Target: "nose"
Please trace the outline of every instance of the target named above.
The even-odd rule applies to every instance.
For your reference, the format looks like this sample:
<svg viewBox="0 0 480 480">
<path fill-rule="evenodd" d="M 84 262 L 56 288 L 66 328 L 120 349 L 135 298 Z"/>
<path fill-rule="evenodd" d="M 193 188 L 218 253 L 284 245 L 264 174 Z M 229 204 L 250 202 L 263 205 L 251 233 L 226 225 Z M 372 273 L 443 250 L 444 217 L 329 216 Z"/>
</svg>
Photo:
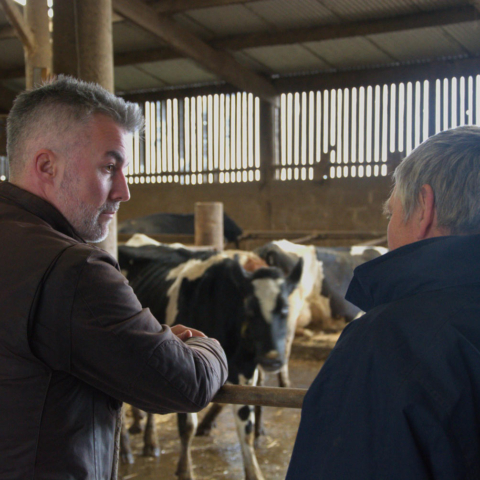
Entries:
<svg viewBox="0 0 480 480">
<path fill-rule="evenodd" d="M 123 170 L 120 170 L 116 173 L 111 193 L 111 199 L 117 202 L 124 202 L 130 200 L 130 194 L 127 179 Z"/>
</svg>

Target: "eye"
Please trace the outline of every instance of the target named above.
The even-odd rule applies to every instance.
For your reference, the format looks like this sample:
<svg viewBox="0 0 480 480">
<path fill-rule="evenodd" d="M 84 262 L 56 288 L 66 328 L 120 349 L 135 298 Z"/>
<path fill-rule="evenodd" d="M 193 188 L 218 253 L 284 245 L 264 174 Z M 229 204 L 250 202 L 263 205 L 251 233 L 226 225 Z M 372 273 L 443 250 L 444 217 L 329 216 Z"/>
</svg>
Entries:
<svg viewBox="0 0 480 480">
<path fill-rule="evenodd" d="M 105 169 L 108 173 L 114 173 L 115 169 L 115 165 L 113 164 L 109 164 L 104 167 Z"/>
</svg>

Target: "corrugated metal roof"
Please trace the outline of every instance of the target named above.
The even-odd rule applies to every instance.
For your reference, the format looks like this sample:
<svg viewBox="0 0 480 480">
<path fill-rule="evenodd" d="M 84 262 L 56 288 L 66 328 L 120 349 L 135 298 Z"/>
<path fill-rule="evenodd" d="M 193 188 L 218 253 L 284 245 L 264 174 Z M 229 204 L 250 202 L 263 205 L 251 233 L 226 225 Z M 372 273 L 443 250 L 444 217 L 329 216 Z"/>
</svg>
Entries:
<svg viewBox="0 0 480 480">
<path fill-rule="evenodd" d="M 419 60 L 427 58 L 437 58 L 447 56 L 463 55 L 465 51 L 459 43 L 455 41 L 440 28 L 427 28 L 425 29 L 413 30 L 383 34 L 374 35 L 367 37 L 376 45 L 391 57 L 398 61 L 404 61 Z"/>
<path fill-rule="evenodd" d="M 271 72 L 280 73 L 282 74 L 313 70 L 326 70 L 332 67 L 316 55 L 301 45 L 296 45 L 266 47 L 244 50 L 244 53 L 256 61 L 267 67 Z"/>
<path fill-rule="evenodd" d="M 165 43 L 152 34 L 143 30 L 139 27 L 125 22 L 118 22 L 113 24 L 113 36 L 114 50 L 117 52 L 136 51 L 144 49 L 148 49 L 157 48 L 161 46 L 165 46 Z"/>
<path fill-rule="evenodd" d="M 243 33 L 251 33 L 264 31 L 268 27 L 268 23 L 249 9 L 241 5 L 230 5 L 220 8 L 209 8 L 191 11 L 187 16 L 210 32 L 216 36 L 222 36 L 233 35 Z"/>
<path fill-rule="evenodd" d="M 243 36 L 250 41 L 262 36 L 263 41 L 256 47 L 238 45 L 229 50 L 229 55 L 252 72 L 274 77 L 304 72 L 322 72 L 364 67 L 407 63 L 413 61 L 426 61 L 447 57 L 475 58 L 480 55 L 480 14 L 472 13 L 472 21 L 456 24 L 344 38 L 304 41 L 291 39 L 289 44 L 266 45 L 275 35 L 285 33 L 285 39 L 292 32 L 372 20 L 393 19 L 397 16 L 429 12 L 439 13 L 441 9 L 470 6 L 473 0 L 257 0 L 227 5 L 222 2 L 208 8 L 199 8 L 174 13 L 171 18 L 181 27 L 205 42 L 213 40 L 217 49 L 223 48 L 221 41 L 234 36 Z M 150 51 L 148 55 L 138 55 L 138 62 L 145 62 L 148 57 L 150 63 L 135 64 L 136 55 L 122 56 L 122 62 L 131 64 L 115 68 L 115 81 L 117 90 L 130 91 L 221 81 L 219 73 L 207 71 L 204 67 L 180 55 L 175 59 L 159 61 L 155 51 L 169 47 L 160 38 L 124 20 L 113 24 L 114 51 L 118 53 Z M 4 38 L 0 37 L 0 81 L 4 85 L 18 85 L 11 73 L 2 80 L 1 73 L 23 66 L 23 50 L 18 39 Z M 6 18 L 0 7 L 0 25 L 6 25 Z M 170 58 L 178 54 L 171 48 Z"/>
<path fill-rule="evenodd" d="M 449 26 L 443 27 L 444 31 L 462 45 L 470 54 L 475 55 L 480 55 L 480 21 L 475 21 L 477 22 L 466 23 L 459 25 Z"/>
<path fill-rule="evenodd" d="M 340 20 L 331 9 L 327 7 L 320 2 L 309 0 L 298 0 L 294 1 L 288 0 L 269 0 L 249 3 L 244 6 L 262 18 L 271 26 L 278 30 L 297 28 L 307 28 L 334 23 L 338 23 Z"/>
<path fill-rule="evenodd" d="M 177 60 L 170 60 L 162 62 L 140 64 L 136 66 L 143 71 L 152 75 L 159 79 L 167 85 L 184 85 L 198 83 L 212 82 L 219 80 L 216 76 L 202 68 L 190 60 L 181 59 Z"/>
<path fill-rule="evenodd" d="M 369 39 L 361 37 L 307 43 L 303 45 L 325 61 L 334 68 L 343 68 L 364 66 L 386 64 L 392 62 L 393 58 L 372 43 Z"/>
</svg>

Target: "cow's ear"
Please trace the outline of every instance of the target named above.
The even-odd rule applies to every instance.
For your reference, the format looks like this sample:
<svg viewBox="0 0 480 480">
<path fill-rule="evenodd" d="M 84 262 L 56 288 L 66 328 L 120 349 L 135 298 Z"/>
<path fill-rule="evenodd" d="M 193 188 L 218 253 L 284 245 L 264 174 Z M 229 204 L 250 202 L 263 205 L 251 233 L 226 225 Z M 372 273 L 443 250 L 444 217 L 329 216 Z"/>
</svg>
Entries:
<svg viewBox="0 0 480 480">
<path fill-rule="evenodd" d="M 285 276 L 290 274 L 296 264 L 296 258 L 289 254 L 280 250 L 275 249 L 268 252 L 265 257 L 265 261 L 269 266 L 273 266 L 281 269 Z"/>
<path fill-rule="evenodd" d="M 231 268 L 229 270 L 230 277 L 235 285 L 239 290 L 244 297 L 250 292 L 251 288 L 251 274 L 242 267 L 238 261 L 234 260 L 231 264 Z"/>
<path fill-rule="evenodd" d="M 287 288 L 288 294 L 290 294 L 297 286 L 300 281 L 302 275 L 303 269 L 303 259 L 301 256 L 293 269 L 286 279 L 285 283 Z"/>
</svg>

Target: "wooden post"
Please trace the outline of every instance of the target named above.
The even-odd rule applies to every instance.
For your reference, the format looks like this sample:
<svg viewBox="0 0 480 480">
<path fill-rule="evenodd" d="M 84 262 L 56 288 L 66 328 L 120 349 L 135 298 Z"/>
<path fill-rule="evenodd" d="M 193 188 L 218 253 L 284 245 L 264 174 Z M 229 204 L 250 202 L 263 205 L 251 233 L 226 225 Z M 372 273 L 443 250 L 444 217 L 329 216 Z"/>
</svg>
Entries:
<svg viewBox="0 0 480 480">
<path fill-rule="evenodd" d="M 307 391 L 306 389 L 298 389 L 274 387 L 259 387 L 232 385 L 224 385 L 218 392 L 212 402 L 227 404 L 238 404 L 260 406 L 268 406 L 288 408 L 302 408 L 304 397 Z"/>
<path fill-rule="evenodd" d="M 220 202 L 197 202 L 195 205 L 195 246 L 212 246 L 218 251 L 223 251 L 224 242 L 223 211 L 223 204 Z"/>
<path fill-rule="evenodd" d="M 54 27 L 53 37 L 54 41 L 54 70 L 56 74 L 64 74 L 71 75 L 86 81 L 98 83 L 110 92 L 114 92 L 113 60 L 112 21 L 112 7 L 111 0 L 57 0 L 55 4 Z M 110 230 L 107 239 L 97 245 L 117 257 L 117 220 L 115 216 L 110 225 Z"/>
<path fill-rule="evenodd" d="M 29 0 L 26 4 L 24 11 L 25 20 L 33 35 L 34 43 L 32 50 L 25 48 L 25 64 L 26 88 L 30 89 L 48 78 L 52 70 L 52 49 L 50 39 L 48 8 L 47 0 Z"/>
</svg>

